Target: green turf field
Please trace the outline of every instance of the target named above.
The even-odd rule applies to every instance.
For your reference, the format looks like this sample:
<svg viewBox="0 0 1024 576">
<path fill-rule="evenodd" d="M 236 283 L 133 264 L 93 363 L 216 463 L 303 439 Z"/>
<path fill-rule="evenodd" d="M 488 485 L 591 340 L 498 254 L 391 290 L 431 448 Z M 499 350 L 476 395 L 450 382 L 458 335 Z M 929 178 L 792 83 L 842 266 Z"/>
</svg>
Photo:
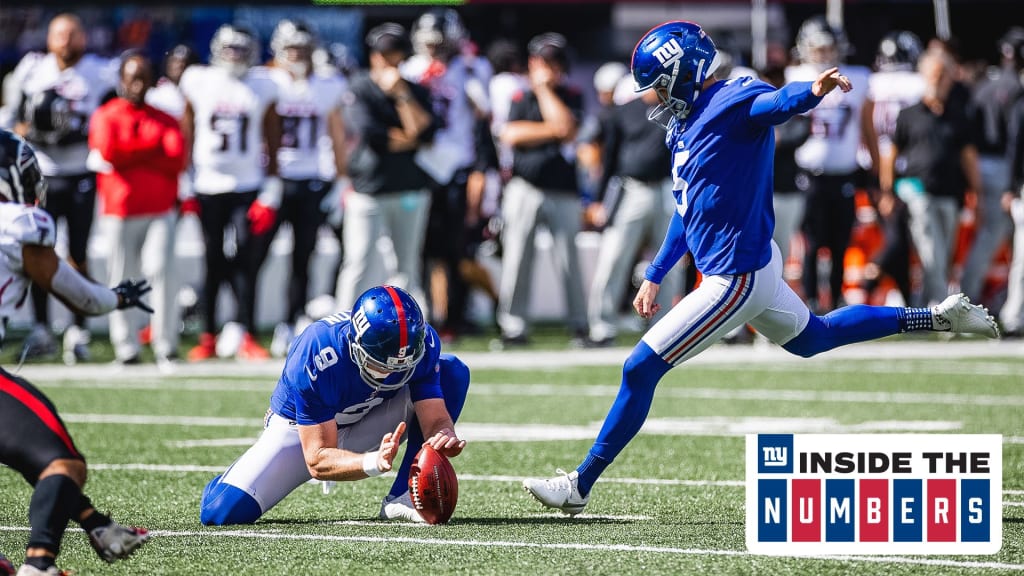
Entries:
<svg viewBox="0 0 1024 576">
<path fill-rule="evenodd" d="M 730 349 L 747 360 L 736 364 L 726 352 L 671 372 L 661 384 L 647 426 L 596 485 L 587 513 L 573 519 L 545 511 L 520 488 L 521 477 L 551 475 L 556 467 L 572 469 L 585 454 L 618 388 L 617 350 L 607 351 L 598 365 L 551 368 L 539 353 L 522 356 L 515 367 L 493 367 L 493 353 L 466 352 L 474 380 L 459 428 L 471 444 L 454 463 L 460 477 L 460 502 L 450 525 L 431 527 L 380 522 L 375 518 L 390 477 L 337 485 L 325 496 L 319 485 L 304 485 L 252 527 L 241 529 L 204 528 L 198 521 L 198 500 L 204 484 L 239 455 L 259 432 L 278 362 L 256 369 L 231 362 L 162 376 L 151 366 L 119 371 L 101 364 L 72 369 L 45 365 L 26 365 L 20 373 L 38 384 L 56 403 L 91 467 L 88 491 L 95 503 L 125 523 L 146 526 L 156 533 L 151 542 L 127 562 L 106 566 L 95 556 L 80 530 L 68 533 L 59 565 L 79 574 L 375 574 L 615 574 L 990 574 L 1024 570 L 1024 354 L 1000 347 L 993 357 L 958 358 L 956 344 L 918 341 L 917 346 L 934 346 L 939 358 L 867 361 L 836 357 L 795 362 L 770 354 L 761 362 L 749 347 Z M 839 559 L 770 558 L 746 554 L 744 542 L 743 435 L 756 432 L 944 432 L 1004 434 L 1003 550 L 996 556 L 866 557 Z M 26 512 L 31 490 L 16 473 L 0 472 L 0 550 L 19 561 L 28 534 Z"/>
</svg>

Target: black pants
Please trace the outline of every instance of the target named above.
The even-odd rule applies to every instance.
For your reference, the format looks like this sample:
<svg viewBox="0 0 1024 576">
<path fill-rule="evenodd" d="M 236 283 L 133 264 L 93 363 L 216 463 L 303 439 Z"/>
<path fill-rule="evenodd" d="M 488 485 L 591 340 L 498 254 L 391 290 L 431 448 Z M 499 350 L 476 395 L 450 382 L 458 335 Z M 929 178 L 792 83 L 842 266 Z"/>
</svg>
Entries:
<svg viewBox="0 0 1024 576">
<path fill-rule="evenodd" d="M 319 206 L 325 194 L 329 191 L 330 183 L 318 180 L 293 180 L 283 179 L 283 197 L 276 221 L 271 231 L 255 240 L 258 260 L 262 263 L 266 258 L 273 240 L 282 222 L 290 222 L 293 233 L 294 242 L 291 258 L 291 271 L 288 284 L 288 307 L 286 320 L 293 324 L 302 313 L 308 300 L 309 274 L 309 263 L 316 245 L 318 230 L 324 218 Z"/>
<path fill-rule="evenodd" d="M 236 321 L 251 333 L 255 330 L 256 281 L 266 253 L 257 248 L 271 232 L 258 236 L 252 234 L 247 214 L 249 207 L 256 198 L 256 191 L 215 194 L 197 194 L 201 209 L 200 220 L 205 244 L 205 276 L 201 307 L 205 317 L 204 331 L 215 334 L 218 329 L 216 311 L 217 298 L 221 284 L 228 283 L 235 295 L 237 304 Z M 227 229 L 233 229 L 235 240 L 235 249 L 232 255 L 225 254 L 224 235 Z"/>
<path fill-rule="evenodd" d="M 891 277 L 896 283 L 905 302 L 911 303 L 910 262 L 911 239 L 909 229 L 909 214 L 906 205 L 901 202 L 896 202 L 892 212 L 886 217 L 882 218 L 884 245 L 874 259 L 880 270 Z M 866 283 L 865 287 L 869 293 L 875 289 L 878 283 L 877 279 Z"/>
<path fill-rule="evenodd" d="M 29 484 L 34 486 L 43 470 L 56 459 L 73 459 L 84 460 L 50 400 L 38 389 L 23 379 L 13 375 L 0 368 L 0 457 L 0 462 L 19 472 Z"/>
<path fill-rule="evenodd" d="M 456 172 L 449 184 L 435 189 L 432 193 L 432 199 L 426 237 L 424 245 L 424 285 L 429 286 L 430 262 L 440 262 L 446 271 L 447 281 L 447 317 L 432 319 L 442 324 L 445 329 L 459 331 L 466 324 L 466 309 L 468 304 L 469 286 L 462 278 L 459 266 L 461 260 L 467 256 L 467 232 L 465 223 L 467 210 L 467 184 L 470 170 L 464 169 Z"/>
<path fill-rule="evenodd" d="M 846 175 L 809 175 L 809 182 L 805 215 L 802 227 L 806 245 L 802 275 L 802 287 L 806 298 L 820 301 L 818 291 L 817 256 L 820 247 L 829 248 L 832 263 L 829 283 L 833 308 L 842 297 L 845 252 L 848 246 L 855 217 L 855 173 Z"/>
<path fill-rule="evenodd" d="M 81 175 L 47 177 L 47 192 L 45 209 L 56 221 L 61 218 L 65 220 L 68 233 L 68 247 L 70 259 L 77 269 L 88 277 L 88 261 L 87 248 L 94 218 L 96 195 L 96 176 L 92 172 Z M 32 290 L 33 309 L 37 323 L 49 324 L 48 303 L 48 292 L 33 283 Z M 74 323 L 80 327 L 85 327 L 85 316 L 74 314 Z"/>
</svg>

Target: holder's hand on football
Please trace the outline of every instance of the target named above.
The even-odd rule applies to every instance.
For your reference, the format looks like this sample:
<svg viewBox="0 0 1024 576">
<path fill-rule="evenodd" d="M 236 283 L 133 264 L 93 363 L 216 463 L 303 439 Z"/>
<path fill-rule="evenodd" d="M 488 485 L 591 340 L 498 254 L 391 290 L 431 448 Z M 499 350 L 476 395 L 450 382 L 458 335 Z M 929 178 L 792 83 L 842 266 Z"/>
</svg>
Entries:
<svg viewBox="0 0 1024 576">
<path fill-rule="evenodd" d="M 434 434 L 431 438 L 427 439 L 424 445 L 429 445 L 442 454 L 450 458 L 457 456 L 461 453 L 466 444 L 466 440 L 460 440 L 451 428 L 444 428 Z"/>
<path fill-rule="evenodd" d="M 140 299 L 141 297 L 152 289 L 149 285 L 147 280 L 143 279 L 138 280 L 126 279 L 112 289 L 118 297 L 118 301 L 117 310 L 136 307 L 148 313 L 152 314 L 154 310 Z"/>
<path fill-rule="evenodd" d="M 403 420 L 397 426 L 394 432 L 387 433 L 383 436 L 378 453 L 378 460 L 377 464 L 378 468 L 381 472 L 386 472 L 392 470 L 393 461 L 398 451 L 402 437 L 406 429 L 406 424 Z"/>
</svg>

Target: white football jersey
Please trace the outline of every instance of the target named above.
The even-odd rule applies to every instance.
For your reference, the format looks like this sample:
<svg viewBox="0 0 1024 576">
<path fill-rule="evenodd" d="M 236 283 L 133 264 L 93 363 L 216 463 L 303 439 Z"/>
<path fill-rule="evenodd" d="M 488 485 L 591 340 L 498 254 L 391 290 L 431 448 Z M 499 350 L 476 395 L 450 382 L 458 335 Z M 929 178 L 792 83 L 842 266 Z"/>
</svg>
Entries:
<svg viewBox="0 0 1024 576">
<path fill-rule="evenodd" d="M 104 98 L 114 90 L 118 81 L 118 61 L 86 54 L 75 65 L 64 70 L 59 69 L 55 55 L 30 52 L 21 60 L 10 76 L 11 87 L 5 88 L 18 100 L 10 104 L 15 116 L 13 121 L 18 121 L 18 110 L 26 113 L 31 126 L 28 139 L 33 145 L 43 174 L 47 176 L 73 176 L 87 173 L 86 163 L 89 120 Z"/>
<path fill-rule="evenodd" d="M 278 169 L 281 177 L 294 180 L 317 179 L 330 180 L 336 173 L 332 143 L 328 128 L 327 117 L 331 112 L 340 108 L 347 83 L 339 76 L 312 75 L 303 79 L 295 79 L 287 71 L 276 68 L 265 68 L 261 71 L 274 81 L 278 90 L 276 110 L 282 121 L 282 139 L 278 154 Z"/>
<path fill-rule="evenodd" d="M 852 91 L 844 93 L 838 87 L 824 97 L 821 103 L 807 113 L 811 121 L 811 133 L 805 143 L 795 151 L 795 160 L 800 167 L 813 173 L 838 175 L 852 173 L 858 169 L 857 154 L 861 139 L 861 112 L 867 97 L 870 71 L 862 66 L 842 65 L 839 71 L 849 78 L 853 86 Z M 816 80 L 820 73 L 819 67 L 803 64 L 786 69 L 786 82 Z"/>
<path fill-rule="evenodd" d="M 439 171 L 440 181 L 448 182 L 457 170 L 466 168 L 473 164 L 476 158 L 475 129 L 477 119 L 470 101 L 468 92 L 474 84 L 479 87 L 476 97 L 479 106 L 485 110 L 490 108 L 486 87 L 490 80 L 491 70 L 489 66 L 477 66 L 471 71 L 463 57 L 459 55 L 452 58 L 439 74 L 428 58 L 413 56 L 403 68 L 403 74 L 408 80 L 421 84 L 430 90 L 434 111 L 441 121 L 432 143 L 432 153 L 438 160 L 432 163 L 436 167 L 443 162 L 445 169 Z"/>
<path fill-rule="evenodd" d="M 903 109 L 919 102 L 923 98 L 925 86 L 922 77 L 914 71 L 904 71 L 876 72 L 869 77 L 868 98 L 874 102 L 873 117 L 873 123 L 879 138 L 879 152 L 883 155 L 887 153 L 891 145 L 891 139 L 896 127 L 896 122 L 899 112 Z"/>
<path fill-rule="evenodd" d="M 0 321 L 0 340 L 2 340 L 7 318 L 13 316 L 18 308 L 25 302 L 31 282 L 25 275 L 22 249 L 24 245 L 54 246 L 56 238 L 56 228 L 53 219 L 41 208 L 8 202 L 0 202 Z"/>
<path fill-rule="evenodd" d="M 232 76 L 227 70 L 213 66 L 194 65 L 187 68 L 181 77 L 179 85 L 183 94 L 192 107 L 194 124 L 192 154 L 192 165 L 194 169 L 194 188 L 197 193 L 213 194 L 257 190 L 264 179 L 263 154 L 263 119 L 268 108 L 277 98 L 277 87 L 264 72 L 250 70 L 242 79 Z"/>
<path fill-rule="evenodd" d="M 175 119 L 180 121 L 184 115 L 185 105 L 185 98 L 178 86 L 165 77 L 160 78 L 155 87 L 151 88 L 146 94 L 146 103 L 166 113 Z"/>
</svg>

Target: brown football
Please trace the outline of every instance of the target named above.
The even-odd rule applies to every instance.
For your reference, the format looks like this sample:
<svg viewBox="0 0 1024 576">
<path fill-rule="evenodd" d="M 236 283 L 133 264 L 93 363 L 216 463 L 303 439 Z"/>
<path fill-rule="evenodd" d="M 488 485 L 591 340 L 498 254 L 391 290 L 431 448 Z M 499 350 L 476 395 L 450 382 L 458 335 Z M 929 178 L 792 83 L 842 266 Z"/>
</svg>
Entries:
<svg viewBox="0 0 1024 576">
<path fill-rule="evenodd" d="M 424 445 L 417 454 L 410 469 L 409 480 L 410 495 L 415 508 L 428 524 L 442 524 L 448 522 L 452 515 L 456 506 L 458 497 L 458 478 L 448 458 L 428 445 Z"/>
</svg>

